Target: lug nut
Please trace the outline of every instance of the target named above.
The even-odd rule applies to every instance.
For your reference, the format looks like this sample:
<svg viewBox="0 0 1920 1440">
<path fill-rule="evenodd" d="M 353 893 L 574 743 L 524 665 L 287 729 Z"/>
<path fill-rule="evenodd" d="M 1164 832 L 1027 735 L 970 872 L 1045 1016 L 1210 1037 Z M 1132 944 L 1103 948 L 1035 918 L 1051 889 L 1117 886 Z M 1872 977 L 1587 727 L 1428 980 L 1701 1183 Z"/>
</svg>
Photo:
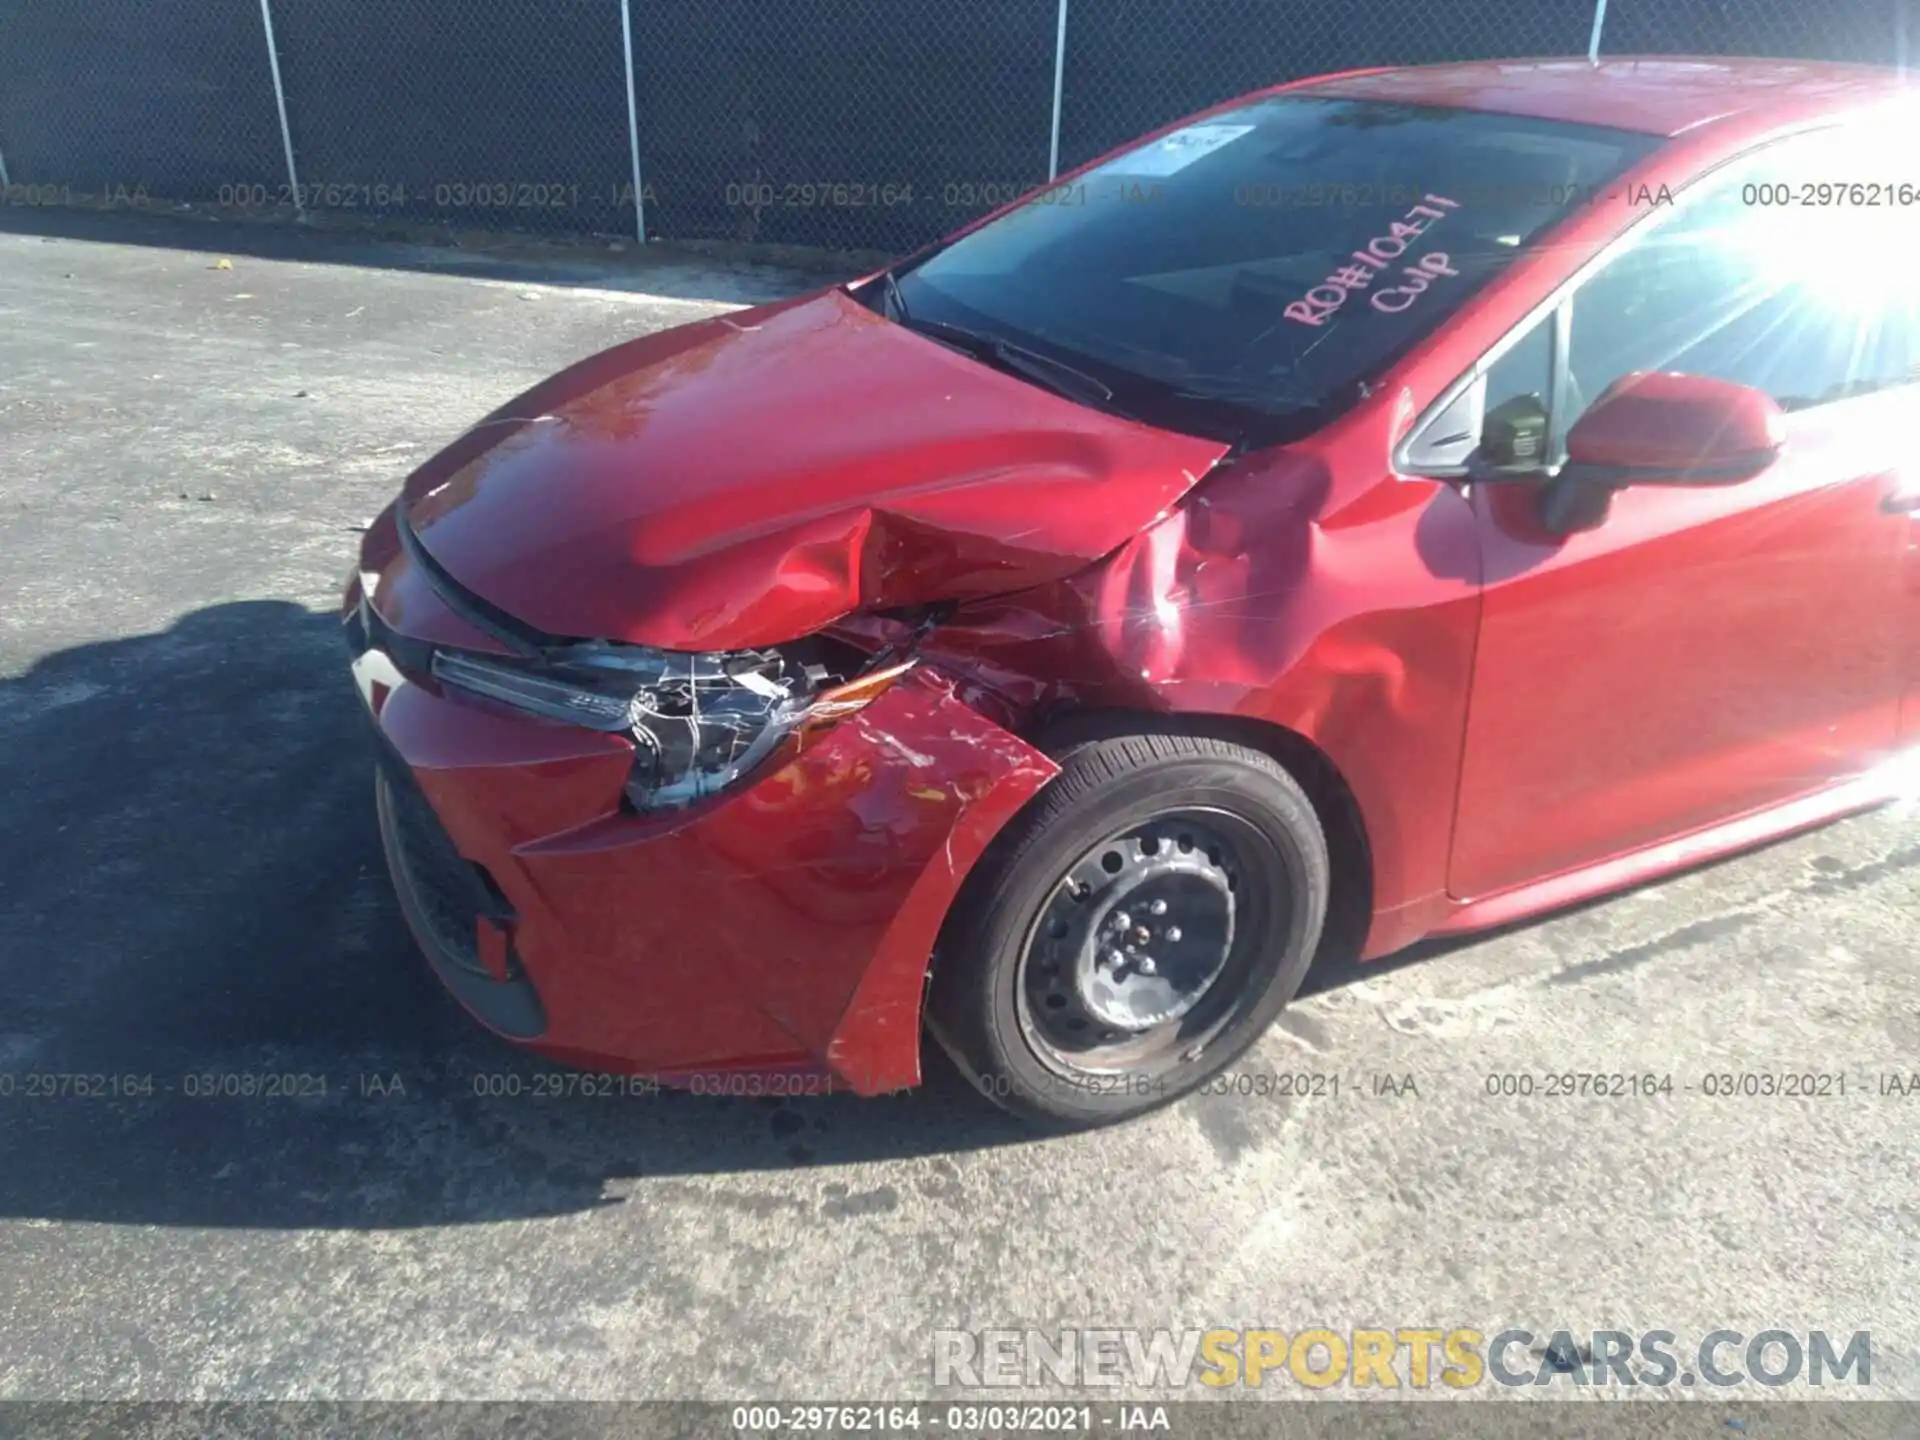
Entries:
<svg viewBox="0 0 1920 1440">
<path fill-rule="evenodd" d="M 1117 931 L 1124 932 L 1131 927 L 1130 917 L 1125 911 L 1115 912 L 1112 918 L 1112 924 Z"/>
<path fill-rule="evenodd" d="M 1136 928 L 1133 933 L 1133 942 L 1138 945 L 1145 945 L 1151 942 L 1153 936 L 1151 930 L 1144 926 Z"/>
<path fill-rule="evenodd" d="M 1149 906 L 1150 913 L 1156 916 L 1165 914 L 1168 908 L 1167 903 L 1164 899 L 1156 899 L 1151 902 Z"/>
<path fill-rule="evenodd" d="M 1135 964 L 1138 973 L 1147 976 L 1157 975 L 1157 964 L 1149 954 L 1137 957 Z"/>
<path fill-rule="evenodd" d="M 1110 949 L 1105 956 L 1106 963 L 1110 966 L 1117 968 L 1124 963 L 1125 957 L 1118 949 Z"/>
<path fill-rule="evenodd" d="M 1178 943 L 1182 937 L 1182 933 L 1179 927 L 1175 926 L 1169 926 L 1165 933 L 1165 938 L 1170 942 Z"/>
</svg>

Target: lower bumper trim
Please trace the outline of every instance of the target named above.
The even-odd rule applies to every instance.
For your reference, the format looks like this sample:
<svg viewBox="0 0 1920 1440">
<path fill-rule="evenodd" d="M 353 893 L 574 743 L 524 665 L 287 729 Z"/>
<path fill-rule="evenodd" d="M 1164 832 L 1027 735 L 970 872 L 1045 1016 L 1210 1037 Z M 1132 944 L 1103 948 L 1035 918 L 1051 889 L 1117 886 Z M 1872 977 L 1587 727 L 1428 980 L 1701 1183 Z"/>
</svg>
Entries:
<svg viewBox="0 0 1920 1440">
<path fill-rule="evenodd" d="M 537 992 L 524 974 L 495 979 L 450 951 L 438 937 L 444 921 L 436 918 L 433 900 L 421 893 L 408 858 L 409 843 L 399 811 L 404 802 L 395 790 L 398 783 L 384 764 L 376 769 L 376 800 L 383 847 L 402 912 L 418 944 L 441 981 L 460 1003 L 491 1029 L 512 1040 L 537 1041 L 547 1030 L 547 1019 Z M 490 919 L 476 909 L 470 921 L 476 931 Z"/>
</svg>

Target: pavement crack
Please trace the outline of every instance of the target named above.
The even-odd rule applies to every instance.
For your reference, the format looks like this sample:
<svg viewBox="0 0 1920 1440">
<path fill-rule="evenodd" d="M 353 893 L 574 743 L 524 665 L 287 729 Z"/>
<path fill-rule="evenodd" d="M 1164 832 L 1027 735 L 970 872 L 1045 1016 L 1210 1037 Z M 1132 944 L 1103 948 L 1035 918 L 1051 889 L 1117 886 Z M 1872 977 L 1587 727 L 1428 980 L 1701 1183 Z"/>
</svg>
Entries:
<svg viewBox="0 0 1920 1440">
<path fill-rule="evenodd" d="M 1595 976 L 1619 972 L 1706 942 L 1725 938 L 1740 931 L 1792 901 L 1848 894 L 1920 864 L 1920 845 L 1909 845 L 1892 851 L 1879 858 L 1851 868 L 1820 873 L 1762 897 L 1748 907 L 1692 922 L 1651 940 L 1613 951 L 1592 960 L 1576 963 L 1547 976 L 1544 983 L 1555 986 L 1581 983 Z"/>
<path fill-rule="evenodd" d="M 1788 893 L 1807 896 L 1822 897 L 1850 892 L 1920 864 L 1920 845 L 1910 845 L 1890 852 L 1880 858 L 1852 868 L 1823 873 L 1792 887 Z"/>
<path fill-rule="evenodd" d="M 1763 910 L 1755 908 L 1735 911 L 1689 923 L 1651 940 L 1609 952 L 1595 959 L 1571 965 L 1549 976 L 1546 983 L 1555 986 L 1581 983 L 1596 976 L 1620 972 L 1701 943 L 1724 938 L 1743 930 L 1762 918 Z"/>
</svg>

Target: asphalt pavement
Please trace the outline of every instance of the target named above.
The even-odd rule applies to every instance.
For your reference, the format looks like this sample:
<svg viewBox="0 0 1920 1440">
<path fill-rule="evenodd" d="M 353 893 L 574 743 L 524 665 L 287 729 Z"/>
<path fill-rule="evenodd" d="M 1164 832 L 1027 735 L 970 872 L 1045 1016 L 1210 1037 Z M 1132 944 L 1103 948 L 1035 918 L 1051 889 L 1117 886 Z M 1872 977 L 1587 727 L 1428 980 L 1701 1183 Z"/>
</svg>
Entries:
<svg viewBox="0 0 1920 1440">
<path fill-rule="evenodd" d="M 564 363 L 621 340 L 812 282 L 740 261 L 469 251 L 103 216 L 0 213 L 0 1398 L 932 1397 L 939 1331 L 1363 1327 L 1551 1331 L 1872 1333 L 1871 1385 L 1734 1385 L 1717 1402 L 1829 1395 L 1920 1398 L 1920 1097 L 1886 1081 L 1920 1071 L 1920 812 L 1899 806 L 1545 922 L 1364 967 L 1331 966 L 1242 1067 L 1245 1084 L 1094 1135 L 1036 1140 L 976 1097 L 937 1056 L 920 1093 L 878 1101 L 536 1096 L 545 1067 L 484 1036 L 435 985 L 404 933 L 377 847 L 367 743 L 330 611 L 359 535 L 409 469 L 498 402 Z M 1545 1076 L 1570 1072 L 1671 1077 L 1670 1093 L 1548 1096 Z M 1844 1095 L 1710 1094 L 1714 1076 L 1845 1076 Z M 1339 1396 L 1278 1376 L 1262 1394 Z M 1265 1076 L 1323 1076 L 1304 1099 Z"/>
</svg>

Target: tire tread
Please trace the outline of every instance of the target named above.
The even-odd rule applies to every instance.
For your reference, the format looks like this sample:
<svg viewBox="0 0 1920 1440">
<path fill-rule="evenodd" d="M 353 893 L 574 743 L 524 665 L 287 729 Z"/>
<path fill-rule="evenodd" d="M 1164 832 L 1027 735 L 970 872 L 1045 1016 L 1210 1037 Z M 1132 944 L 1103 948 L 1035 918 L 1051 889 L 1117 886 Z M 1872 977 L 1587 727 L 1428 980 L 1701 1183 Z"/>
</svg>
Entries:
<svg viewBox="0 0 1920 1440">
<path fill-rule="evenodd" d="M 1063 819 L 1094 796 L 1137 773 L 1169 762 L 1216 761 L 1226 772 L 1256 770 L 1276 788 L 1261 799 L 1277 802 L 1278 817 L 1302 847 L 1309 876 L 1316 879 L 1318 892 L 1301 898 L 1316 909 L 1308 927 L 1316 939 L 1324 919 L 1329 889 L 1327 844 L 1314 804 L 1296 778 L 1273 756 L 1227 739 L 1181 730 L 1176 722 L 1148 716 L 1128 716 L 1082 724 L 1042 745 L 1062 771 L 998 836 L 958 897 L 929 982 L 927 1026 L 968 1078 L 1004 1108 L 1051 1127 L 1077 1127 L 1139 1113 L 1179 1098 L 1177 1093 L 1111 1118 L 1071 1114 L 1044 1098 L 1002 1093 L 982 1083 L 983 1074 L 996 1072 L 1000 1052 L 977 971 L 991 967 L 986 941 L 1002 891 L 1038 848 L 1048 845 Z M 1265 1030 L 1265 1023 L 1237 1043 L 1222 1047 L 1229 1063 Z M 1306 967 L 1301 963 L 1286 992 L 1289 999 Z"/>
</svg>

